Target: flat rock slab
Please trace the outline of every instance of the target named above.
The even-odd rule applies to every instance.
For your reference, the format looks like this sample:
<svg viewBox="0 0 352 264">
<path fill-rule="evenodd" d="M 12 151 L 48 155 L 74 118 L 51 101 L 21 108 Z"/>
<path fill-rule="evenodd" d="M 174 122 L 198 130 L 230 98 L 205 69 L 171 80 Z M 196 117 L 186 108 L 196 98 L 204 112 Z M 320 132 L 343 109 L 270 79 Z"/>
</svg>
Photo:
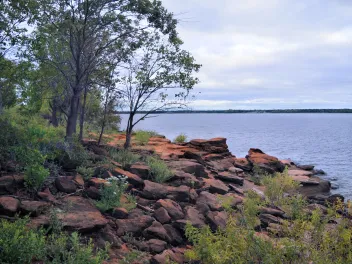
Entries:
<svg viewBox="0 0 352 264">
<path fill-rule="evenodd" d="M 215 176 L 215 177 L 221 180 L 234 183 L 242 186 L 244 182 L 244 179 L 238 176 L 233 173 L 229 172 L 222 172 Z"/>
<path fill-rule="evenodd" d="M 88 200 L 82 197 L 76 196 L 72 196 L 64 199 L 64 202 L 67 204 L 68 210 L 64 212 L 62 210 L 57 213 L 59 219 L 62 223 L 64 229 L 67 230 L 72 231 L 87 232 L 102 228 L 107 225 L 108 221 L 100 212 L 97 208 L 92 205 Z M 49 217 L 46 215 L 42 215 L 32 219 L 31 224 L 32 227 L 36 227 L 45 226 L 49 225 Z"/>
<path fill-rule="evenodd" d="M 299 169 L 295 169 L 293 170 L 288 170 L 288 173 L 289 175 L 294 177 L 295 176 L 313 176 L 314 173 L 311 171 L 303 170 Z"/>
</svg>

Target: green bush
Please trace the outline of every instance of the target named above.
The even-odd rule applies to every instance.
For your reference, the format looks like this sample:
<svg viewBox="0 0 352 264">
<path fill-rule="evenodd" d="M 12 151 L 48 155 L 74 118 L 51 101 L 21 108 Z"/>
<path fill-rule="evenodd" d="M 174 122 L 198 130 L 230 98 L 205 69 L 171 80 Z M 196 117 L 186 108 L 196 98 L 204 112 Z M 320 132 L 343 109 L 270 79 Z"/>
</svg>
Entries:
<svg viewBox="0 0 352 264">
<path fill-rule="evenodd" d="M 181 134 L 177 136 L 174 140 L 175 143 L 185 143 L 187 139 L 187 136 L 185 134 Z"/>
<path fill-rule="evenodd" d="M 173 176 L 173 172 L 170 170 L 165 162 L 158 158 L 152 157 L 147 157 L 146 160 L 147 165 L 150 167 L 150 175 L 153 181 L 160 183 L 166 182 L 168 180 Z"/>
<path fill-rule="evenodd" d="M 104 212 L 115 207 L 119 207 L 121 203 L 121 197 L 126 189 L 127 185 L 125 181 L 123 180 L 111 178 L 110 183 L 109 185 L 105 185 L 101 188 L 100 193 L 101 191 L 101 196 L 100 200 L 95 202 L 96 207 L 101 211 Z"/>
<path fill-rule="evenodd" d="M 123 168 L 125 168 L 131 165 L 140 160 L 140 156 L 131 152 L 132 151 L 126 150 L 121 150 L 111 149 L 109 152 L 110 157 L 115 161 L 121 164 Z"/>
<path fill-rule="evenodd" d="M 34 164 L 26 167 L 25 170 L 24 178 L 26 187 L 31 190 L 38 191 L 39 191 L 42 186 L 44 182 L 50 174 L 49 170 L 44 168 L 42 165 L 38 164 Z"/>
<path fill-rule="evenodd" d="M 64 233 L 54 234 L 47 236 L 45 230 L 41 229 L 37 230 L 32 230 L 27 227 L 28 219 L 20 219 L 14 222 L 10 222 L 5 220 L 0 220 L 0 263 L 5 264 L 29 264 L 38 261 L 42 263 L 52 263 L 59 264 L 63 263 L 68 264 L 100 264 L 108 258 L 107 250 L 98 250 L 94 252 L 92 241 L 89 241 L 88 244 L 84 244 L 80 243 L 80 239 L 77 233 L 72 233 L 70 236 Z"/>
<path fill-rule="evenodd" d="M 152 136 L 152 135 L 147 131 L 140 130 L 135 132 L 135 139 L 137 143 L 137 144 L 141 145 L 145 145 L 148 144 L 149 140 Z"/>
<path fill-rule="evenodd" d="M 94 168 L 90 167 L 80 166 L 76 168 L 76 172 L 80 174 L 85 180 L 89 180 L 94 174 Z"/>
<path fill-rule="evenodd" d="M 287 179 L 287 174 L 283 173 L 265 180 L 267 191 L 269 198 L 265 200 L 254 192 L 247 192 L 243 205 L 239 207 L 237 211 L 229 211 L 230 216 L 225 229 L 214 232 L 208 227 L 198 229 L 189 224 L 186 227 L 186 237 L 193 243 L 194 247 L 186 252 L 187 258 L 192 261 L 199 261 L 205 264 L 217 263 L 222 264 L 238 263 L 249 264 L 273 263 L 281 264 L 290 263 L 294 264 L 309 263 L 315 263 L 319 264 L 332 263 L 340 264 L 347 263 L 352 263 L 352 226 L 350 220 L 338 213 L 343 211 L 345 206 L 342 202 L 338 202 L 328 209 L 328 214 L 324 216 L 319 209 L 312 212 L 304 209 L 307 203 L 303 197 L 298 195 L 286 196 L 282 194 L 293 189 L 296 184 Z M 257 235 L 258 226 L 260 222 L 258 216 L 260 207 L 274 204 L 279 202 L 287 213 L 288 219 L 284 220 L 277 231 L 272 230 L 272 235 Z M 337 224 L 332 225 L 332 221 Z"/>
</svg>

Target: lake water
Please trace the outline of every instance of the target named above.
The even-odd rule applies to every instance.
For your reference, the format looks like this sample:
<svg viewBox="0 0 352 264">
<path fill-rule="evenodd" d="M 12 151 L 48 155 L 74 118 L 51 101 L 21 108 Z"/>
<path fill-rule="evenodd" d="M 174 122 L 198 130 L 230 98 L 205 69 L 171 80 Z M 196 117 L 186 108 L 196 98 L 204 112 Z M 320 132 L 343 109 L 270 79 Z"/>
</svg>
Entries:
<svg viewBox="0 0 352 264">
<path fill-rule="evenodd" d="M 227 137 L 227 143 L 231 152 L 238 157 L 244 157 L 250 148 L 259 148 L 266 153 L 282 159 L 289 158 L 293 161 L 302 164 L 312 164 L 325 171 L 327 175 L 321 177 L 332 181 L 333 185 L 340 187 L 332 193 L 339 193 L 352 200 L 352 114 L 162 114 L 154 118 L 147 119 L 136 126 L 140 129 L 154 130 L 172 140 L 181 133 L 185 133 L 189 139 L 201 138 L 208 139 L 216 137 Z M 123 119 L 121 128 L 125 130 L 127 115 L 122 115 Z"/>
</svg>

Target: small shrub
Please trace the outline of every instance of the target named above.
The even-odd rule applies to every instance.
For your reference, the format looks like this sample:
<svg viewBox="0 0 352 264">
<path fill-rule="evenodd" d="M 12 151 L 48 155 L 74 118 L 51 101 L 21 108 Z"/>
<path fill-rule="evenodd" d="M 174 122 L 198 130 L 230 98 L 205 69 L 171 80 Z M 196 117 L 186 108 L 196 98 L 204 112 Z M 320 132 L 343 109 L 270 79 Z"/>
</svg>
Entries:
<svg viewBox="0 0 352 264">
<path fill-rule="evenodd" d="M 80 237 L 76 232 L 69 235 L 61 232 L 52 234 L 47 236 L 44 229 L 34 230 L 28 228 L 28 217 L 11 222 L 4 220 L 0 220 L 0 263 L 5 264 L 29 264 L 34 262 L 60 264 L 62 263 L 69 264 L 102 264 L 108 257 L 107 251 L 108 247 L 104 250 L 95 250 L 91 240 L 86 244 L 80 242 Z"/>
<path fill-rule="evenodd" d="M 77 173 L 79 173 L 85 180 L 89 180 L 94 174 L 94 168 L 82 166 L 80 166 L 76 168 Z"/>
<path fill-rule="evenodd" d="M 141 145 L 145 145 L 149 142 L 149 138 L 150 139 L 152 135 L 147 131 L 140 130 L 135 132 L 135 139 L 137 143 L 137 144 Z"/>
<path fill-rule="evenodd" d="M 141 260 L 147 256 L 147 253 L 140 251 L 136 250 L 132 250 L 123 257 L 120 261 L 121 264 L 127 264 L 140 263 Z"/>
<path fill-rule="evenodd" d="M 44 182 L 50 174 L 49 170 L 44 168 L 43 166 L 38 164 L 33 164 L 35 165 L 27 166 L 25 169 L 24 180 L 25 178 L 25 184 L 27 188 L 36 191 L 40 190 Z"/>
<path fill-rule="evenodd" d="M 175 143 L 185 143 L 187 139 L 187 136 L 185 134 L 181 134 L 177 136 L 174 140 Z"/>
<path fill-rule="evenodd" d="M 161 183 L 165 182 L 170 179 L 173 175 L 173 173 L 168 167 L 166 163 L 160 159 L 153 157 L 147 157 L 146 162 L 147 164 L 150 168 L 151 178 L 156 182 Z"/>
<path fill-rule="evenodd" d="M 100 200 L 95 202 L 96 207 L 101 211 L 104 212 L 115 207 L 119 207 L 121 203 L 121 197 L 124 192 L 126 189 L 127 185 L 125 181 L 125 180 L 110 178 L 110 184 L 108 185 L 104 185 L 100 191 L 101 191 L 101 198 Z"/>
<path fill-rule="evenodd" d="M 275 175 L 271 176 L 265 176 L 262 181 L 263 185 L 266 187 L 264 192 L 268 200 L 273 204 L 277 206 L 281 206 L 286 194 L 295 190 L 299 187 L 299 183 L 296 181 L 294 181 L 292 177 L 288 175 L 288 173 L 287 169 L 282 173 L 276 173 Z"/>
<path fill-rule="evenodd" d="M 131 211 L 132 209 L 136 208 L 137 202 L 136 198 L 135 196 L 130 194 L 126 194 L 125 196 L 126 200 L 121 202 L 121 206 L 127 210 L 127 211 Z"/>
<path fill-rule="evenodd" d="M 45 255 L 45 244 L 46 246 L 45 238 L 43 230 L 34 231 L 27 228 L 28 219 L 21 219 L 12 223 L 5 220 L 0 220 L 0 263 L 17 264 L 28 263 L 32 263 L 32 259 L 44 259 Z"/>
<path fill-rule="evenodd" d="M 131 165 L 140 160 L 140 156 L 131 152 L 132 151 L 126 150 L 121 150 L 111 149 L 109 155 L 110 153 L 110 157 L 115 161 L 121 164 L 123 168 L 125 168 Z"/>
</svg>

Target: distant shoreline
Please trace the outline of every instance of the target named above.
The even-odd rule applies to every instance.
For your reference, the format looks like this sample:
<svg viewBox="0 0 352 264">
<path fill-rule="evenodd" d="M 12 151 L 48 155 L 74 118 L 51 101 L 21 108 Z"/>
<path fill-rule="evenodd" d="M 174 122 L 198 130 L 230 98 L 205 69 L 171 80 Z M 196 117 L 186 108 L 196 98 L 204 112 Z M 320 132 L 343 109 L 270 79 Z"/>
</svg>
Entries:
<svg viewBox="0 0 352 264">
<path fill-rule="evenodd" d="M 156 114 L 232 114 L 255 113 L 298 113 L 296 114 L 303 113 L 347 113 L 352 114 L 352 109 L 288 109 L 266 110 L 233 110 L 229 109 L 231 110 L 190 110 L 168 111 L 160 111 L 153 113 Z M 120 114 L 127 114 L 130 112 L 126 111 L 121 111 Z M 148 112 L 145 111 L 141 111 L 136 113 L 140 114 L 144 114 Z"/>
</svg>

